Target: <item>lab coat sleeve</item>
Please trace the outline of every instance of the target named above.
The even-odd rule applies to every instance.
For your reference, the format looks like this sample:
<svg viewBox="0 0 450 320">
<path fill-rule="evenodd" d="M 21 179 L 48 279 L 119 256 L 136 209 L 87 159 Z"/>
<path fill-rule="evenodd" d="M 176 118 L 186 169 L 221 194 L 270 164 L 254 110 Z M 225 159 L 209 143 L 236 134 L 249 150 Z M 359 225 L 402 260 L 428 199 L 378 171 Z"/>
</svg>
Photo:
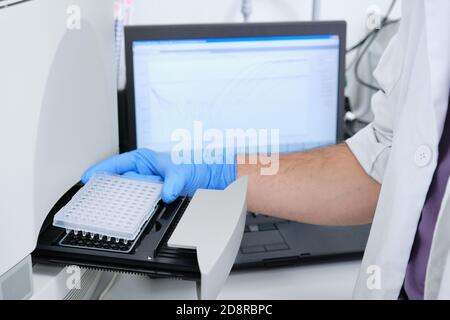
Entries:
<svg viewBox="0 0 450 320">
<path fill-rule="evenodd" d="M 389 158 L 391 145 L 392 140 L 389 135 L 385 136 L 377 130 L 376 123 L 370 124 L 353 137 L 345 141 L 367 174 L 381 184 L 382 183 L 385 170 Z"/>
<path fill-rule="evenodd" d="M 393 126 L 397 101 L 394 89 L 401 75 L 401 50 L 398 50 L 397 36 L 395 36 L 388 46 L 379 64 L 374 72 L 374 76 L 382 89 L 372 97 L 372 107 L 374 115 L 374 121 L 354 136 L 346 141 L 347 144 L 368 175 L 369 175 L 381 184 L 389 158 L 393 139 Z"/>
</svg>

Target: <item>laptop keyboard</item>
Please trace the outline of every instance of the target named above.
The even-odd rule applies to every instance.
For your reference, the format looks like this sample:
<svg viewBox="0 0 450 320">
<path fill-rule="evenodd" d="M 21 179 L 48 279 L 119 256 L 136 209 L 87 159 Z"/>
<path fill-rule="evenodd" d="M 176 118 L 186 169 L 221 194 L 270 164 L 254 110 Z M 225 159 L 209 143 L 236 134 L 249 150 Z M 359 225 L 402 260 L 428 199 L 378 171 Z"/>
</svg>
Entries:
<svg viewBox="0 0 450 320">
<path fill-rule="evenodd" d="M 274 221 L 279 221 L 282 223 L 287 223 L 289 222 L 250 213 L 248 217 L 240 250 L 244 254 L 250 254 L 270 252 L 284 250 L 288 250 L 289 248 L 288 244 L 287 244 Z M 264 223 L 257 223 L 262 222 Z"/>
</svg>

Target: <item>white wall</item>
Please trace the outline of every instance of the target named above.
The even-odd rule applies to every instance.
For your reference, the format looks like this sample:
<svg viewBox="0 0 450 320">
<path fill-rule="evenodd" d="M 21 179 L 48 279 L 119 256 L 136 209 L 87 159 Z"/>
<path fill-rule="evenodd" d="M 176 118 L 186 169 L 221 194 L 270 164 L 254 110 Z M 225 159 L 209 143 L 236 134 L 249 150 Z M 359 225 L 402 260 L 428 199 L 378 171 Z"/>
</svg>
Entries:
<svg viewBox="0 0 450 320">
<path fill-rule="evenodd" d="M 134 16 L 136 23 L 184 23 L 207 22 L 239 22 L 243 20 L 240 12 L 241 0 L 135 0 L 137 8 Z M 253 6 L 253 10 L 252 21 L 269 21 L 292 20 L 306 19 L 310 17 L 311 7 L 311 1 L 293 0 L 252 0 Z"/>
<path fill-rule="evenodd" d="M 380 8 L 382 13 L 386 13 L 391 3 L 391 0 L 321 0 L 321 19 L 326 20 L 335 19 L 346 20 L 348 24 L 348 39 L 347 44 L 350 46 L 355 43 L 364 36 L 367 31 L 366 22 L 369 7 L 376 5 Z M 396 18 L 400 17 L 401 9 L 400 1 L 399 0 L 391 17 Z"/>
<path fill-rule="evenodd" d="M 241 0 L 135 0 L 135 8 L 132 18 L 132 24 L 159 24 L 233 22 L 242 22 L 243 18 L 241 14 Z M 366 23 L 370 7 L 377 6 L 383 14 L 387 12 L 392 0 L 317 0 L 320 5 L 319 9 L 320 15 L 320 20 L 346 20 L 348 26 L 347 47 L 351 46 L 363 38 L 368 31 Z M 310 20 L 312 16 L 312 4 L 314 0 L 251 0 L 253 11 L 249 22 L 272 21 L 287 21 Z M 356 81 L 352 72 L 348 72 L 346 93 L 350 98 L 357 115 L 360 119 L 367 121 L 371 120 L 370 103 L 371 91 L 360 86 Z M 391 18 L 397 18 L 401 16 L 401 0 L 398 0 L 393 12 Z M 354 56 L 350 55 L 346 57 L 349 65 L 352 61 Z M 370 68 L 368 67 L 366 72 L 371 73 Z M 366 73 L 366 78 L 371 76 Z"/>
<path fill-rule="evenodd" d="M 135 0 L 136 5 L 133 15 L 133 24 L 162 24 L 185 23 L 230 22 L 242 22 L 242 17 L 240 11 L 241 0 Z M 371 6 L 375 5 L 379 6 L 382 12 L 386 12 L 391 0 L 321 0 L 321 19 L 347 20 L 348 24 L 348 42 L 349 46 L 361 38 L 366 32 L 366 21 L 367 9 Z M 311 19 L 312 5 L 312 0 L 251 0 L 253 4 L 253 13 L 250 21 L 284 21 L 307 20 Z M 400 14 L 400 6 L 398 4 L 394 14 L 397 18 Z"/>
</svg>

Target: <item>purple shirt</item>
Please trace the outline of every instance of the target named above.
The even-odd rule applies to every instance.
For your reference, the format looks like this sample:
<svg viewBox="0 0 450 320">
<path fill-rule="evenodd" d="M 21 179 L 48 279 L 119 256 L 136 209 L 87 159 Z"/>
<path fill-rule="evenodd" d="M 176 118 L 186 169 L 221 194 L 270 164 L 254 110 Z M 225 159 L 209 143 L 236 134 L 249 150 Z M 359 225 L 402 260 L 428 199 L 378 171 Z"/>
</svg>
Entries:
<svg viewBox="0 0 450 320">
<path fill-rule="evenodd" d="M 404 286 L 402 292 L 404 298 L 415 300 L 424 299 L 424 291 L 426 272 L 435 227 L 446 188 L 450 173 L 450 107 L 449 107 L 443 132 L 439 146 L 439 154 L 438 165 L 434 174 L 432 182 L 429 188 L 411 252 L 405 278 Z"/>
</svg>

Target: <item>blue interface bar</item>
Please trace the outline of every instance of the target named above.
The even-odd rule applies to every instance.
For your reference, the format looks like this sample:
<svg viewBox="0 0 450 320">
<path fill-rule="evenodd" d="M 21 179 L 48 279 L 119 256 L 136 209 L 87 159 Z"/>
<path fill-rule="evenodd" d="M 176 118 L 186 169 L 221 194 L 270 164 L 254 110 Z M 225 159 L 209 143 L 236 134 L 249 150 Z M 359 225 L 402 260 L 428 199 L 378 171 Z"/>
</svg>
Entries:
<svg viewBox="0 0 450 320">
<path fill-rule="evenodd" d="M 242 42 L 265 41 L 275 41 L 298 40 L 317 40 L 336 39 L 340 38 L 336 35 L 319 35 L 317 36 L 286 36 L 264 37 L 249 37 L 247 38 L 243 37 L 239 38 L 221 38 L 199 39 L 189 39 L 167 40 L 148 40 L 134 41 L 133 44 L 135 46 L 141 46 L 149 44 L 168 44 L 175 43 L 177 44 L 184 43 L 188 44 L 193 43 L 213 43 L 236 42 Z"/>
</svg>

